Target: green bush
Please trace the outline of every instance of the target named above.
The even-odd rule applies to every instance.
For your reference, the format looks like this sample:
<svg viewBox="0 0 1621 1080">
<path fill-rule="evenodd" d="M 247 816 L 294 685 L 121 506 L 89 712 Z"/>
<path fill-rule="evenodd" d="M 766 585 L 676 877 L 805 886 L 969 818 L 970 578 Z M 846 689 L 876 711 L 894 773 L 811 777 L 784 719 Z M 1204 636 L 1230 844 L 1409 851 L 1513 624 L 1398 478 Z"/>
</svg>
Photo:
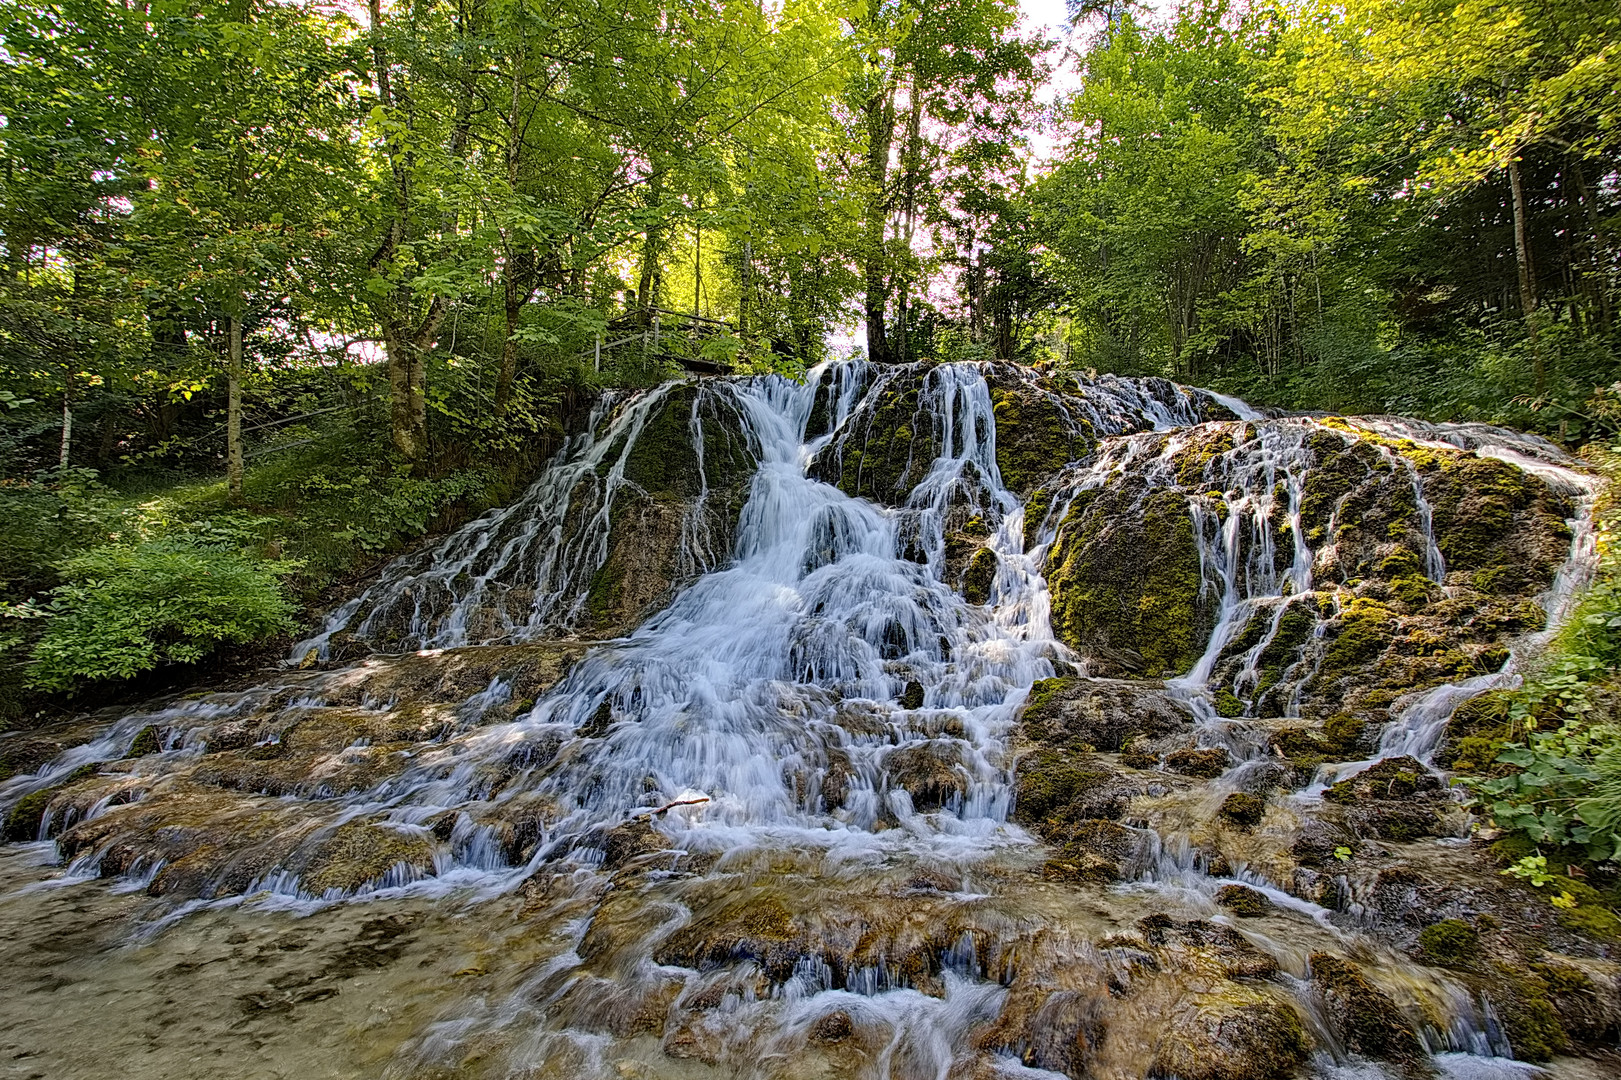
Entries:
<svg viewBox="0 0 1621 1080">
<path fill-rule="evenodd" d="M 1614 722 L 1616 704 L 1621 695 L 1621 545 L 1617 544 L 1621 510 L 1613 504 L 1598 515 L 1601 559 L 1598 576 L 1555 642 L 1548 659 L 1508 701 L 1507 720 L 1514 737 L 1496 758 L 1501 774 L 1467 779 L 1499 827 L 1529 839 L 1537 848 L 1564 850 L 1568 858 L 1621 863 L 1621 727 Z M 1521 876 L 1530 877 L 1528 858 L 1516 865 Z M 1616 476 L 1616 459 L 1609 459 L 1606 471 Z"/>
<path fill-rule="evenodd" d="M 52 591 L 46 632 L 35 648 L 29 681 L 40 690 L 70 690 L 83 680 L 127 678 L 162 665 L 197 662 L 222 644 L 257 641 L 291 628 L 294 607 L 284 596 L 277 572 L 287 569 L 236 552 L 201 546 L 184 540 L 163 540 L 134 545 L 110 545 L 94 549 L 62 562 L 57 569 L 64 583 Z"/>
<path fill-rule="evenodd" d="M 53 585 L 58 581 L 54 565 L 64 554 L 104 540 L 117 515 L 109 492 L 101 486 L 92 470 L 72 469 L 43 472 L 29 478 L 0 479 L 0 550 L 7 554 L 0 562 L 0 595 L 25 596 L 33 591 Z"/>
</svg>

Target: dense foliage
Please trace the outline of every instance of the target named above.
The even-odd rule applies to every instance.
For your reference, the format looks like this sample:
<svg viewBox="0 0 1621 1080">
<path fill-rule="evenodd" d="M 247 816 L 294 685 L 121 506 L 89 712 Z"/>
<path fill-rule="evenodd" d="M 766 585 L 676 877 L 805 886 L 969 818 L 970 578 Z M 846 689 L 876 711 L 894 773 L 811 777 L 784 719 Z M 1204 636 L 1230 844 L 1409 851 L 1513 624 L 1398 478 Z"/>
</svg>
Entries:
<svg viewBox="0 0 1621 1080">
<path fill-rule="evenodd" d="M 193 663 L 221 644 L 253 641 L 290 628 L 293 607 L 283 595 L 273 570 L 238 553 L 185 542 L 163 541 L 130 546 L 103 546 L 64 561 L 59 567 L 64 583 L 51 592 L 49 627 L 35 649 L 32 682 L 45 689 L 70 689 L 82 680 L 128 678 L 166 662 Z"/>
<path fill-rule="evenodd" d="M 1613 380 L 1619 348 L 1615 312 L 1621 297 L 1621 79 L 1614 61 L 1621 44 L 1621 10 L 1602 0 L 1491 4 L 1462 0 L 1354 0 L 1336 4 L 1191 4 L 1168 26 L 1147 26 L 1128 16 L 1112 22 L 1081 59 L 1083 86 L 1062 108 L 1073 133 L 1055 168 L 1026 195 L 1036 227 L 1017 239 L 1011 255 L 1031 259 L 1060 295 L 1028 339 L 1082 366 L 1170 375 L 1283 406 L 1505 421 L 1580 442 L 1607 428 L 1587 404 L 1595 387 Z"/>
<path fill-rule="evenodd" d="M 1563 871 L 1572 863 L 1621 861 L 1621 649 L 1621 508 L 1611 496 L 1598 515 L 1599 567 L 1597 577 L 1544 657 L 1539 657 L 1520 688 L 1471 703 L 1454 724 L 1472 732 L 1462 741 L 1459 768 L 1484 773 L 1466 780 L 1484 810 L 1509 837 L 1499 844 L 1515 873 L 1568 898 L 1573 890 Z M 1605 458 L 1612 479 L 1621 461 L 1613 453 Z"/>
</svg>

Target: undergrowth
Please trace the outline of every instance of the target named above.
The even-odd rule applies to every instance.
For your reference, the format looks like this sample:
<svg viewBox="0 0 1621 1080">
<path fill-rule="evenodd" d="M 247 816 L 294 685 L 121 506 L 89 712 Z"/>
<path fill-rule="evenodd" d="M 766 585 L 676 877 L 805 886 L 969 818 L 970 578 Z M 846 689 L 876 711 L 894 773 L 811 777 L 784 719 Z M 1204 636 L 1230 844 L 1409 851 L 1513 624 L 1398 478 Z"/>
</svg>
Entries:
<svg viewBox="0 0 1621 1080">
<path fill-rule="evenodd" d="M 89 469 L 53 470 L 0 484 L 0 544 L 11 556 L 0 562 L 0 712 L 17 714 L 30 689 L 53 692 L 78 691 L 160 667 L 198 662 L 222 645 L 253 643 L 296 629 L 300 610 L 320 605 L 329 590 L 425 535 L 511 498 L 518 477 L 487 466 L 467 467 L 438 477 L 419 477 L 391 467 L 382 443 L 336 426 L 304 446 L 249 465 L 241 500 L 231 501 L 223 477 L 102 478 Z"/>
<path fill-rule="evenodd" d="M 1584 864 L 1607 873 L 1621 865 L 1621 614 L 1621 500 L 1615 491 L 1621 478 L 1621 446 L 1612 452 L 1592 455 L 1613 483 L 1595 512 L 1599 560 L 1595 580 L 1522 687 L 1502 700 L 1504 726 L 1493 775 L 1463 777 L 1494 824 L 1508 835 L 1497 846 L 1514 861 L 1507 871 L 1540 887 L 1552 884 L 1556 906 L 1569 907 L 1576 903 L 1565 876 L 1548 871 L 1547 866 Z"/>
</svg>

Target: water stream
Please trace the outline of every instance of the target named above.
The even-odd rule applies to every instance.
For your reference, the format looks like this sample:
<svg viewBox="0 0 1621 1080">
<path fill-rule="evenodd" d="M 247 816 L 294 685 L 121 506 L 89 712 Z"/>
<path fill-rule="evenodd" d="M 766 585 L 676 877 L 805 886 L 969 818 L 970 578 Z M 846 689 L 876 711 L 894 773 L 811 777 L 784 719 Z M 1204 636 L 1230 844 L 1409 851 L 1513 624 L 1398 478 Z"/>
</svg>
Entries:
<svg viewBox="0 0 1621 1080">
<path fill-rule="evenodd" d="M 412 1022 L 374 1028 L 382 1044 L 357 1070 L 389 1075 L 614 1076 L 1137 1076 L 1164 1056 L 1163 1019 L 1206 975 L 1152 975 L 1121 936 L 1155 912 L 1227 929 L 1237 924 L 1213 899 L 1224 885 L 1246 885 L 1272 901 L 1274 914 L 1245 924 L 1234 946 L 1264 954 L 1317 1046 L 1303 1070 L 1333 1077 L 1404 1075 L 1340 1044 L 1306 980 L 1312 951 L 1357 952 L 1378 967 L 1445 1076 L 1525 1077 L 1484 1003 L 1453 980 L 1359 936 L 1352 918 L 1292 892 L 1261 855 L 1213 869 L 1204 830 L 1224 794 L 1248 789 L 1277 762 L 1267 740 L 1279 722 L 1296 720 L 1341 598 L 1320 580 L 1333 561 L 1338 517 L 1314 540 L 1301 518 L 1317 420 L 1267 418 L 1240 402 L 1147 379 L 1083 382 L 1064 407 L 1102 440 L 1095 454 L 1062 473 L 1043 521 L 1031 523 L 998 469 L 996 402 L 983 368 L 936 366 L 920 379 L 916 417 L 939 450 L 899 505 L 883 506 L 812 478 L 816 461 L 848 452 L 853 424 L 906 373 L 827 364 L 799 383 L 775 377 L 705 381 L 691 397 L 688 426 L 701 476 L 682 506 L 675 598 L 622 638 L 571 643 L 612 544 L 618 506 L 645 491 L 626 475 L 633 449 L 677 387 L 603 403 L 524 498 L 396 564 L 292 652 L 288 674 L 259 688 L 130 714 L 39 770 L 0 784 L 0 806 L 127 755 L 142 730 L 162 732 L 159 752 L 126 763 L 94 803 L 46 812 L 35 852 L 48 860 L 65 829 L 194 792 L 199 768 L 233 722 L 267 761 L 322 715 L 375 726 L 400 715 L 413 686 L 387 674 L 447 657 L 572 647 L 560 680 L 523 702 L 501 660 L 406 749 L 355 737 L 323 766 L 330 776 L 272 790 L 259 812 L 288 815 L 256 854 L 189 900 L 143 908 L 133 957 L 230 926 L 340 925 L 364 908 L 435 927 L 471 956 L 465 990 L 379 979 L 377 993 L 405 994 Z M 1154 781 L 1122 822 L 1139 838 L 1119 884 L 1080 892 L 1042 876 L 1043 848 L 1012 820 L 1017 717 L 1033 682 L 1090 664 L 1054 634 L 1045 562 L 1071 500 L 1127 476 L 1188 493 L 1210 633 L 1191 668 L 1164 682 L 1164 695 L 1190 716 L 1193 742 L 1229 753 L 1228 770 L 1205 785 Z M 1555 622 L 1592 569 L 1591 481 L 1545 444 L 1503 431 L 1409 426 L 1379 419 L 1367 431 L 1504 458 L 1575 497 L 1571 553 L 1542 603 Z M 1457 704 L 1515 679 L 1513 653 L 1504 669 L 1452 680 L 1398 702 L 1371 758 L 1325 770 L 1276 813 L 1306 815 L 1326 786 L 1387 757 L 1429 758 Z M 360 887 L 325 886 L 304 851 L 360 822 L 433 850 L 431 861 L 402 860 Z M 174 854 L 136 854 L 112 831 L 51 876 L 5 898 L 6 911 L 27 912 L 28 896 L 116 872 L 130 893 L 155 889 Z M 754 464 L 728 548 L 715 540 L 704 444 L 719 423 L 740 435 Z M 970 603 L 955 586 L 951 538 L 970 520 L 995 563 L 985 604 Z M 1405 472 L 1427 542 L 1421 572 L 1439 589 L 1448 579 L 1419 472 L 1385 449 Z M 1288 664 L 1265 666 L 1291 612 L 1309 612 L 1312 626 Z M 322 668 L 338 636 L 405 656 Z M 1230 441 L 1192 475 L 1178 456 L 1215 431 Z M 1065 1049 L 1041 1044 L 1045 1031 L 1067 1031 Z M 1211 408 L 1239 418 L 1203 424 Z"/>
</svg>

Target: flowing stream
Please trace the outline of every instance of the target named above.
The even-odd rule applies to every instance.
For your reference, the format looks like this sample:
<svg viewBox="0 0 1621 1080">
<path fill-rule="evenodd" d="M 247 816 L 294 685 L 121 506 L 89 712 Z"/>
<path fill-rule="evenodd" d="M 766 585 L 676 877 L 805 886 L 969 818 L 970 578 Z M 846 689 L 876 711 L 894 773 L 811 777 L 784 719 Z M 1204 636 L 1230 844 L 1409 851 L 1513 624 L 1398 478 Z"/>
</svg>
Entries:
<svg viewBox="0 0 1621 1080">
<path fill-rule="evenodd" d="M 922 377 L 916 414 L 938 451 L 897 505 L 882 505 L 812 478 L 896 373 L 837 363 L 813 370 L 802 384 L 777 377 L 705 381 L 692 398 L 688 426 L 700 475 L 682 510 L 674 599 L 619 639 L 572 644 L 626 501 L 644 493 L 626 470 L 639 438 L 676 387 L 604 402 L 522 499 L 398 563 L 295 649 L 284 678 L 124 717 L 37 771 L 0 783 L 3 806 L 125 756 L 142 730 L 161 732 L 162 749 L 125 766 L 98 802 L 46 812 L 29 867 L 12 858 L 2 918 L 71 921 L 61 899 L 120 858 L 118 911 L 140 927 L 96 969 L 152 967 L 167 946 L 235 972 L 227 935 L 324 934 L 394 919 L 411 928 L 389 960 L 420 956 L 421 977 L 379 963 L 323 998 L 286 1000 L 319 1033 L 340 1025 L 376 1047 L 325 1061 L 295 1033 L 253 1037 L 310 1075 L 471 1076 L 1136 1076 L 1164 1057 L 1163 1024 L 1204 976 L 1165 974 L 1136 1000 L 1121 991 L 1145 964 L 1120 937 L 1156 911 L 1234 927 L 1214 898 L 1224 885 L 1245 885 L 1267 897 L 1276 913 L 1245 924 L 1239 942 L 1280 972 L 1267 993 L 1299 1010 L 1315 1046 L 1301 1073 L 1342 1078 L 1415 1075 L 1367 1060 L 1339 1040 L 1306 979 L 1312 951 L 1356 952 L 1378 968 L 1443 1075 L 1481 1080 L 1527 1076 L 1485 1002 L 1450 978 L 1359 936 L 1355 912 L 1304 899 L 1256 853 L 1216 868 L 1200 838 L 1218 803 L 1274 766 L 1268 733 L 1301 713 L 1301 691 L 1321 660 L 1312 648 L 1339 609 L 1319 584 L 1338 526 L 1310 541 L 1301 516 L 1315 420 L 1265 418 L 1240 402 L 1151 380 L 1088 381 L 1068 405 L 1102 443 L 1060 476 L 1044 520 L 1031 522 L 998 467 L 997 402 L 980 366 L 940 365 Z M 1088 670 L 1090 659 L 1054 636 L 1045 565 L 1070 499 L 1130 474 L 1188 491 L 1210 634 L 1195 663 L 1162 686 L 1169 708 L 1187 713 L 1196 746 L 1228 752 L 1227 770 L 1207 784 L 1151 783 L 1122 825 L 1136 838 L 1117 884 L 1080 890 L 1042 876 L 1043 847 L 1012 820 L 1017 716 L 1035 680 Z M 313 716 L 395 716 L 411 690 L 370 688 L 390 659 L 320 667 L 340 635 L 430 666 L 442 657 L 559 645 L 577 649 L 559 682 L 521 704 L 502 664 L 423 738 L 366 781 L 265 789 L 267 813 L 312 813 L 317 839 L 362 821 L 432 847 L 432 861 L 403 860 L 359 888 L 323 887 L 289 842 L 185 902 L 134 906 L 175 858 L 99 841 L 49 869 L 62 830 L 142 808 L 178 770 L 198 769 L 232 722 L 267 760 Z M 1379 419 L 1367 431 L 1509 459 L 1575 499 L 1571 554 L 1542 604 L 1557 622 L 1594 565 L 1588 514 L 1597 486 L 1545 443 L 1493 429 L 1439 428 Z M 1276 813 L 1307 817 L 1327 786 L 1388 757 L 1429 760 L 1456 705 L 1515 679 L 1513 653 L 1503 669 L 1458 678 L 1397 702 L 1372 758 L 1325 768 Z M 741 436 L 754 467 L 729 541 L 710 525 L 718 479 L 702 472 L 716 423 Z M 968 519 L 995 560 L 983 604 L 955 588 L 952 537 Z M 1438 590 L 1449 578 L 1419 474 L 1403 460 L 1427 540 L 1421 573 Z M 1313 628 L 1281 675 L 1262 672 L 1290 612 L 1310 610 Z M 1176 464 L 1191 438 L 1231 430 L 1233 444 L 1190 480 Z M 190 1076 L 193 1068 L 154 1050 L 134 1072 Z M 329 770 L 378 761 L 378 748 L 356 738 Z M 31 1010 L 25 1029 L 44 1039 L 59 1023 Z M 359 1019 L 360 1000 L 401 1017 Z M 1068 1032 L 1064 1050 L 1043 1045 L 1044 1031 Z M 249 1066 L 213 1075 L 274 1075 Z M 1244 708 L 1217 710 L 1218 690 Z M 1275 721 L 1255 715 L 1269 693 Z"/>
</svg>

